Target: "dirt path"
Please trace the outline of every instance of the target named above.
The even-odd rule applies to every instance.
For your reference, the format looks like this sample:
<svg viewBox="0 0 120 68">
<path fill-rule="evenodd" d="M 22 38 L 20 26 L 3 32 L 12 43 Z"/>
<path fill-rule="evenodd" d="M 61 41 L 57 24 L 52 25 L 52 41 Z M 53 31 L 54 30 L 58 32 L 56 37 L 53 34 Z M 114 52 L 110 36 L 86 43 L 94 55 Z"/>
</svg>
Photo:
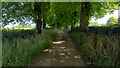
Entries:
<svg viewBox="0 0 120 68">
<path fill-rule="evenodd" d="M 49 48 L 44 50 L 44 53 L 40 55 L 36 58 L 34 59 L 30 65 L 31 66 L 85 66 L 85 64 L 81 58 L 81 57 L 75 49 L 74 45 L 68 35 L 61 30 L 61 31 L 58 32 L 58 36 L 56 38 L 52 43 Z"/>
</svg>

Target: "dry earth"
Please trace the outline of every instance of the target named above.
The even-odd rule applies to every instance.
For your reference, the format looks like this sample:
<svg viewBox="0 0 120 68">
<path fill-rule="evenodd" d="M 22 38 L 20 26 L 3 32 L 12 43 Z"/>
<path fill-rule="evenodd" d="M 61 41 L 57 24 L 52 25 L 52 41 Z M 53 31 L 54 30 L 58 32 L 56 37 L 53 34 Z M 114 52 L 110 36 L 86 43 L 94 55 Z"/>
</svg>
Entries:
<svg viewBox="0 0 120 68">
<path fill-rule="evenodd" d="M 77 50 L 75 49 L 74 45 L 71 40 L 69 36 L 61 30 L 58 32 L 58 34 L 56 38 L 47 49 L 44 50 L 44 52 L 34 59 L 31 64 L 28 65 L 30 66 L 83 66 L 87 65 L 85 64 Z"/>
</svg>

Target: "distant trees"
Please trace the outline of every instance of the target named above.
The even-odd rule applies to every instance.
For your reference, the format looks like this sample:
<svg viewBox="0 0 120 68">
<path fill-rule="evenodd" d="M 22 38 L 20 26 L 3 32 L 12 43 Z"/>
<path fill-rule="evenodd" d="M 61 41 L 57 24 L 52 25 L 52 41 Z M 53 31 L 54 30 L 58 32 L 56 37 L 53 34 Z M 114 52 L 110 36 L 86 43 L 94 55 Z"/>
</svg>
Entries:
<svg viewBox="0 0 120 68">
<path fill-rule="evenodd" d="M 113 17 L 109 18 L 109 19 L 106 24 L 107 25 L 113 25 L 117 23 L 118 23 L 118 19 Z"/>
<path fill-rule="evenodd" d="M 82 2 L 81 7 L 80 21 L 80 30 L 82 31 L 86 31 L 88 28 L 89 20 L 93 17 L 98 18 L 96 19 L 101 18 L 104 16 L 104 15 L 108 13 L 111 14 L 113 11 L 118 9 L 118 3 L 114 2 Z"/>
<path fill-rule="evenodd" d="M 42 29 L 45 28 L 46 24 L 46 13 L 49 8 L 48 9 L 49 3 L 47 2 L 3 2 L 2 5 L 2 20 L 4 25 L 6 25 L 10 23 L 11 22 L 16 22 L 21 24 L 25 24 L 25 21 L 34 21 L 36 23 L 36 27 L 39 35 L 40 34 L 42 33 Z"/>
<path fill-rule="evenodd" d="M 118 3 L 114 2 L 3 2 L 2 5 L 2 12 L 3 24 L 5 25 L 9 23 L 10 22 L 14 22 L 14 21 L 18 22 L 22 22 L 26 20 L 31 20 L 35 22 L 36 23 L 36 27 L 39 35 L 40 34 L 41 34 L 43 29 L 45 28 L 46 24 L 54 28 L 61 28 L 66 27 L 64 28 L 71 27 L 74 31 L 73 27 L 74 28 L 76 24 L 80 24 L 80 30 L 82 31 L 86 31 L 88 28 L 89 24 L 89 20 L 94 17 L 98 19 L 99 18 L 101 18 L 107 13 L 111 14 L 114 10 L 118 9 Z"/>
</svg>

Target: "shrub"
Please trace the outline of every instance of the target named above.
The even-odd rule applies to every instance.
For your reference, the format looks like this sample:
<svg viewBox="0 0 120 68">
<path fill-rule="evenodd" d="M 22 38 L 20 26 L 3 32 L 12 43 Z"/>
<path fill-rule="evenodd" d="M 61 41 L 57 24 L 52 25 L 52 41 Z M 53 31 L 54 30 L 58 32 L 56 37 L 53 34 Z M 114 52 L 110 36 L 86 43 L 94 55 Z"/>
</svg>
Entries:
<svg viewBox="0 0 120 68">
<path fill-rule="evenodd" d="M 45 49 L 55 37 L 57 33 L 57 30 L 48 30 L 42 35 L 44 36 L 39 35 L 35 35 L 30 37 L 31 38 L 20 38 L 12 40 L 13 41 L 15 42 L 11 43 L 7 40 L 5 40 L 5 42 L 3 44 L 3 66 L 22 66 L 27 64 L 30 63 L 31 60 L 36 56 L 44 50 L 42 49 Z"/>
<path fill-rule="evenodd" d="M 119 60 L 120 56 L 119 53 L 120 55 L 120 50 L 119 46 L 120 48 L 119 43 L 120 45 L 119 41 L 120 42 L 119 30 L 114 33 L 112 32 L 114 31 L 118 28 L 120 27 L 110 28 L 106 27 L 102 28 L 104 27 L 99 27 L 99 28 L 92 30 L 94 32 L 90 32 L 92 31 L 90 29 L 89 33 L 81 32 L 74 32 L 70 35 L 72 39 L 75 43 L 77 43 L 78 46 L 83 53 L 89 55 L 91 59 L 92 57 L 93 61 L 93 64 L 99 66 L 119 66 L 120 62 Z M 109 29 L 110 30 L 111 30 L 110 32 L 106 34 L 106 33 L 103 32 Z"/>
<path fill-rule="evenodd" d="M 118 23 L 118 19 L 113 17 L 109 18 L 109 19 L 106 24 L 107 25 L 109 25 L 110 26 L 115 24 Z"/>
</svg>

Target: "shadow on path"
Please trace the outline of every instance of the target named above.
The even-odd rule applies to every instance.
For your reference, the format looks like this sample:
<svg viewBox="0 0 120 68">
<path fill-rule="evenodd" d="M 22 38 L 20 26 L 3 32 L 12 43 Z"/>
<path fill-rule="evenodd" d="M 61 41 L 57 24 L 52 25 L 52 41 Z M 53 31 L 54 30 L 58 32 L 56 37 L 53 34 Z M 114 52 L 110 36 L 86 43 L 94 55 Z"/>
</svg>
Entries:
<svg viewBox="0 0 120 68">
<path fill-rule="evenodd" d="M 61 30 L 58 32 L 58 35 L 55 40 L 51 43 L 50 47 L 44 50 L 43 54 L 42 54 L 35 58 L 29 66 L 85 66 L 85 64 L 81 58 L 81 57 L 75 48 L 73 43 L 72 42 L 69 36 Z"/>
</svg>

